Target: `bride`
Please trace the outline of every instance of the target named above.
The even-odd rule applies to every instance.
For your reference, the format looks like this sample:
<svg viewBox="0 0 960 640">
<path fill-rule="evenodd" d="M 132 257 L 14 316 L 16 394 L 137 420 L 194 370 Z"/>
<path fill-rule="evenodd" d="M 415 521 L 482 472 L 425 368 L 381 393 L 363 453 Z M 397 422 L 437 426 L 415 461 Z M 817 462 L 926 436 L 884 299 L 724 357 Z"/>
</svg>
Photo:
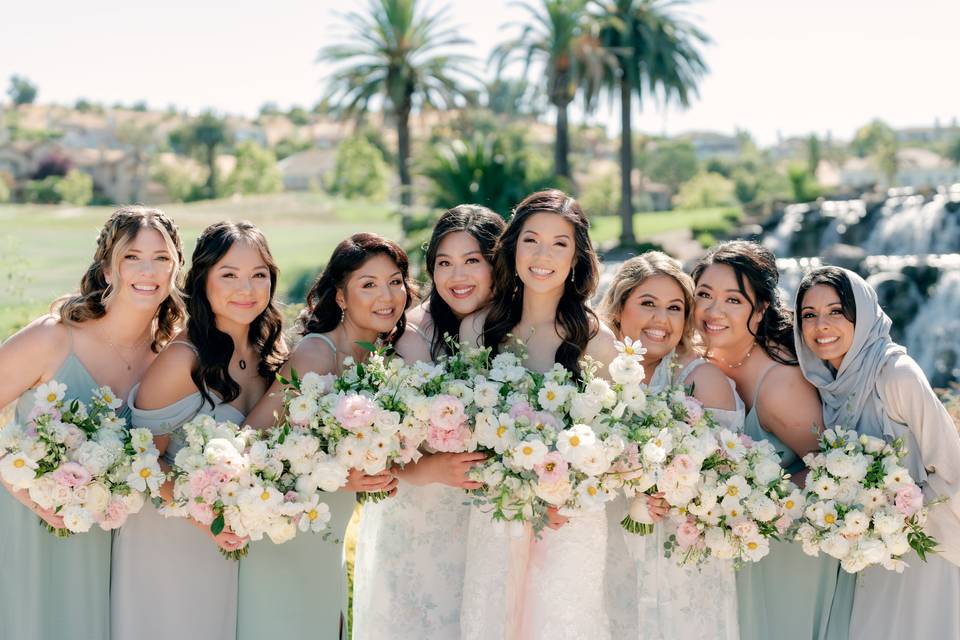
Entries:
<svg viewBox="0 0 960 640">
<path fill-rule="evenodd" d="M 586 305 L 597 286 L 599 266 L 588 233 L 589 224 L 578 203 L 559 190 L 549 190 L 531 194 L 518 205 L 494 252 L 495 297 L 488 308 L 465 318 L 460 329 L 464 343 L 491 346 L 495 354 L 505 347 L 510 335 L 527 345 L 526 368 L 543 373 L 559 362 L 579 378 L 581 359 L 587 355 L 601 364 L 601 374 L 616 355 L 614 335 Z M 528 529 L 525 535 L 511 540 L 496 532 L 490 516 L 473 507 L 470 518 L 461 622 L 462 638 L 591 639 L 604 640 L 610 637 L 604 594 L 604 563 L 607 529 L 605 512 L 601 511 L 564 517 L 552 509 L 548 526 L 536 540 Z"/>
</svg>

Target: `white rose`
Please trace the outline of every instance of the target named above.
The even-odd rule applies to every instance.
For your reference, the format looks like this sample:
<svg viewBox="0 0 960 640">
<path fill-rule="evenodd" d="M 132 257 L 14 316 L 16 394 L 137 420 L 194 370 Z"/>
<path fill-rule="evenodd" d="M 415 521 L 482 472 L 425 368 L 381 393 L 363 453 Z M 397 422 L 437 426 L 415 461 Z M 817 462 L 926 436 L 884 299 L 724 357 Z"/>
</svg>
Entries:
<svg viewBox="0 0 960 640">
<path fill-rule="evenodd" d="M 901 556 L 907 553 L 910 549 L 910 547 L 907 534 L 902 532 L 896 532 L 883 538 L 888 554 L 892 556 Z"/>
<path fill-rule="evenodd" d="M 555 506 L 561 506 L 569 499 L 572 493 L 572 487 L 569 481 L 565 479 L 561 479 L 560 481 L 548 484 L 541 481 L 536 484 L 535 491 L 536 495 L 545 501 Z"/>
<path fill-rule="evenodd" d="M 760 494 L 754 494 L 746 501 L 746 506 L 755 519 L 761 522 L 769 522 L 778 516 L 778 509 L 776 503 L 767 496 Z"/>
<path fill-rule="evenodd" d="M 837 559 L 843 559 L 850 551 L 851 544 L 844 536 L 838 533 L 829 533 L 821 542 L 820 548 L 823 552 Z"/>
<path fill-rule="evenodd" d="M 761 459 L 754 467 L 754 476 L 759 484 L 764 485 L 768 485 L 776 480 L 780 477 L 782 469 L 779 463 L 773 460 L 767 459 Z"/>
<path fill-rule="evenodd" d="M 87 509 L 76 505 L 69 505 L 61 513 L 65 527 L 70 531 L 74 533 L 85 533 L 89 531 L 94 522 L 93 517 Z"/>
<path fill-rule="evenodd" d="M 104 512 L 111 499 L 111 494 L 108 488 L 100 482 L 93 482 L 86 486 L 87 490 L 86 498 L 83 504 L 84 507 L 94 514 L 100 514 Z"/>
<path fill-rule="evenodd" d="M 642 366 L 636 359 L 619 356 L 612 361 L 608 367 L 611 379 L 616 383 L 623 385 L 638 384 L 642 382 L 644 377 L 644 371 Z"/>
</svg>

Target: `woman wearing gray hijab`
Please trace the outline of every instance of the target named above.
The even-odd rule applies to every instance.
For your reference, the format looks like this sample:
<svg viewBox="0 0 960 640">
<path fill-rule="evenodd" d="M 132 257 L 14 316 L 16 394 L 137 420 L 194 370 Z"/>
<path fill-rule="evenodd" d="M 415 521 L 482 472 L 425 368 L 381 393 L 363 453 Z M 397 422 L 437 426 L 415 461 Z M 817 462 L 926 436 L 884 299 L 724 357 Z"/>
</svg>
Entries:
<svg viewBox="0 0 960 640">
<path fill-rule="evenodd" d="M 818 388 L 822 399 L 825 425 L 856 429 L 858 433 L 890 440 L 902 438 L 908 451 L 903 463 L 923 490 L 926 499 L 944 498 L 947 502 L 930 508 L 926 530 L 940 542 L 937 551 L 924 562 L 913 553 L 907 556 L 908 568 L 901 574 L 875 566 L 862 571 L 857 581 L 850 630 L 850 640 L 893 638 L 960 639 L 960 436 L 953 421 L 932 390 L 921 368 L 889 335 L 891 322 L 879 305 L 875 291 L 857 274 L 834 266 L 815 270 L 803 278 L 797 294 L 798 323 L 795 328 L 798 358 L 805 377 Z"/>
</svg>

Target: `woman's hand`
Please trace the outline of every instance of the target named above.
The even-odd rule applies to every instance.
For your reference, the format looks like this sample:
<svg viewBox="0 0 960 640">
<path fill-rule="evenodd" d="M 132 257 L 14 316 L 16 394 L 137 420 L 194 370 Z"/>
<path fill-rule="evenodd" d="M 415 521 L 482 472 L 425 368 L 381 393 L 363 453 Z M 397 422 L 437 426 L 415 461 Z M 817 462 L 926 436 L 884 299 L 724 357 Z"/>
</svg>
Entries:
<svg viewBox="0 0 960 640">
<path fill-rule="evenodd" d="M 414 464 L 409 464 L 397 473 L 405 480 L 415 485 L 421 486 L 433 483 L 438 483 L 457 488 L 470 490 L 480 488 L 482 484 L 468 479 L 467 474 L 471 468 L 486 459 L 486 454 L 475 452 L 467 453 L 441 453 L 427 454 Z"/>
<path fill-rule="evenodd" d="M 647 508 L 651 518 L 655 522 L 660 522 L 665 518 L 669 511 L 669 505 L 665 499 L 662 491 L 648 496 L 647 497 Z"/>
<path fill-rule="evenodd" d="M 568 522 L 569 518 L 559 514 L 558 508 L 550 505 L 547 512 L 548 520 L 547 527 L 554 530 L 558 530 Z"/>
<path fill-rule="evenodd" d="M 28 509 L 34 513 L 52 527 L 56 529 L 61 529 L 65 528 L 63 518 L 52 509 L 45 509 L 41 507 L 30 498 L 29 491 L 25 489 L 20 490 L 16 490 L 8 483 L 0 479 L 0 483 L 11 495 Z"/>
<path fill-rule="evenodd" d="M 224 527 L 220 534 L 214 535 L 208 524 L 204 524 L 191 517 L 187 520 L 205 533 L 209 537 L 225 552 L 231 552 L 239 550 L 249 542 L 249 537 L 242 537 L 233 532 L 229 527 Z"/>
<path fill-rule="evenodd" d="M 387 492 L 392 496 L 396 490 L 398 481 L 392 469 L 375 475 L 367 475 L 363 471 L 356 469 L 351 469 L 349 473 L 347 482 L 343 489 L 354 492 Z"/>
</svg>

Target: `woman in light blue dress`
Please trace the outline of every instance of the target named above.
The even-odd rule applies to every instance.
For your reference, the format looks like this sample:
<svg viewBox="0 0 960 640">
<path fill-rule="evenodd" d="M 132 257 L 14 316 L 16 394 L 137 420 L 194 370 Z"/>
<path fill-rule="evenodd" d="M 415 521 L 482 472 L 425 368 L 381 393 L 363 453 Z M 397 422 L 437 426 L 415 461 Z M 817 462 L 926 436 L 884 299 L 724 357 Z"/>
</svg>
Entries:
<svg viewBox="0 0 960 640">
<path fill-rule="evenodd" d="M 53 314 L 34 321 L 0 346 L 0 406 L 16 401 L 15 421 L 25 422 L 34 405 L 33 388 L 52 379 L 67 385 L 67 397 L 87 402 L 98 387 L 109 386 L 118 397 L 124 397 L 177 330 L 183 318 L 183 305 L 176 282 L 183 259 L 177 228 L 160 210 L 126 206 L 112 215 L 99 234 L 95 256 L 80 283 L 79 293 L 65 298 Z M 102 640 L 110 639 L 110 534 L 95 526 L 88 532 L 59 540 L 39 526 L 42 521 L 62 529 L 62 518 L 33 504 L 26 492 L 11 493 L 8 487 L 0 494 L 0 640 L 56 640 L 69 637 Z M 122 406 L 117 415 L 127 419 L 130 407 Z"/>
<path fill-rule="evenodd" d="M 664 556 L 664 543 L 675 531 L 675 524 L 662 520 L 669 507 L 660 496 L 648 498 L 648 511 L 657 524 L 651 536 L 640 536 L 623 531 L 620 525 L 628 507 L 622 496 L 608 504 L 607 600 L 613 637 L 646 640 L 738 640 L 736 584 L 733 561 L 713 559 L 701 566 L 681 567 Z M 621 339 L 630 338 L 647 350 L 643 357 L 644 383 L 651 392 L 659 392 L 669 385 L 692 386 L 692 393 L 722 425 L 737 432 L 743 429 L 744 407 L 731 382 L 717 367 L 705 361 L 693 346 L 694 283 L 677 261 L 656 250 L 630 259 L 621 265 L 606 292 L 601 305 L 602 317 Z"/>
<path fill-rule="evenodd" d="M 356 491 L 394 491 L 397 482 L 391 471 L 369 477 L 354 468 L 344 488 L 325 497 L 330 509 L 329 540 L 319 535 L 302 534 L 284 545 L 256 544 L 240 567 L 238 639 L 255 640 L 268 637 L 299 638 L 344 638 L 346 633 L 347 583 L 343 562 L 343 538 L 356 502 Z M 307 306 L 301 316 L 303 335 L 283 369 L 283 374 L 315 372 L 320 374 L 341 373 L 346 357 L 361 363 L 370 354 L 360 345 L 380 340 L 392 345 L 406 329 L 405 313 L 413 298 L 409 277 L 407 256 L 397 244 L 376 234 L 358 233 L 338 244 L 322 274 L 307 295 Z M 247 418 L 250 425 L 263 428 L 273 425 L 282 410 L 282 387 L 276 382 Z"/>
<path fill-rule="evenodd" d="M 807 474 L 801 457 L 818 448 L 818 434 L 824 422 L 817 392 L 803 377 L 795 358 L 792 316 L 782 305 L 777 287 L 779 277 L 773 253 L 757 244 L 745 241 L 731 241 L 711 249 L 695 266 L 695 324 L 706 345 L 708 358 L 736 383 L 738 392 L 748 405 L 743 431 L 754 440 L 765 439 L 772 443 L 782 457 L 781 465 L 801 484 Z M 773 541 L 769 555 L 759 562 L 745 564 L 737 573 L 738 621 L 743 640 L 809 640 L 846 638 L 852 604 L 852 580 L 840 571 L 838 561 L 828 557 L 811 558 L 796 544 Z"/>
<path fill-rule="evenodd" d="M 469 508 L 464 490 L 480 486 L 466 480 L 466 472 L 485 455 L 475 453 L 425 453 L 421 459 L 398 472 L 400 482 L 395 498 L 363 505 L 357 543 L 353 600 L 353 640 L 375 640 L 388 637 L 395 640 L 454 640 L 460 637 L 460 610 L 466 554 L 466 539 Z M 408 314 L 408 329 L 396 344 L 397 353 L 408 362 L 429 362 L 451 352 L 445 336 L 458 340 L 461 319 L 488 304 L 492 293 L 492 251 L 505 225 L 502 216 L 477 205 L 460 205 L 442 214 L 436 225 L 426 251 L 426 262 L 432 285 L 428 299 Z"/>
<path fill-rule="evenodd" d="M 924 491 L 925 501 L 941 497 L 947 502 L 931 507 L 925 529 L 939 541 L 938 550 L 923 562 L 913 551 L 904 558 L 908 566 L 902 573 L 870 566 L 857 576 L 849 638 L 859 640 L 886 638 L 960 638 L 960 438 L 955 424 L 932 390 L 922 370 L 900 345 L 894 344 L 889 335 L 891 322 L 879 305 L 875 291 L 858 274 L 835 267 L 823 267 L 806 275 L 797 292 L 798 325 L 796 331 L 799 363 L 807 379 L 820 390 L 826 423 L 885 440 L 903 439 L 908 455 L 901 461 Z"/>
<path fill-rule="evenodd" d="M 182 425 L 200 413 L 239 423 L 265 392 L 284 355 L 280 314 L 274 301 L 278 271 L 262 233 L 252 224 L 224 222 L 209 226 L 199 237 L 185 285 L 189 318 L 186 331 L 173 341 L 144 375 L 142 383 L 131 392 L 132 425 L 151 429 L 168 466 L 185 442 Z M 207 526 L 188 518 L 166 518 L 149 504 L 116 533 L 113 550 L 112 640 L 167 640 L 180 637 L 212 640 L 236 639 L 238 562 L 223 558 L 218 550 L 234 551 L 248 542 L 227 529 L 215 537 Z M 170 500 L 169 482 L 161 492 Z"/>
</svg>

